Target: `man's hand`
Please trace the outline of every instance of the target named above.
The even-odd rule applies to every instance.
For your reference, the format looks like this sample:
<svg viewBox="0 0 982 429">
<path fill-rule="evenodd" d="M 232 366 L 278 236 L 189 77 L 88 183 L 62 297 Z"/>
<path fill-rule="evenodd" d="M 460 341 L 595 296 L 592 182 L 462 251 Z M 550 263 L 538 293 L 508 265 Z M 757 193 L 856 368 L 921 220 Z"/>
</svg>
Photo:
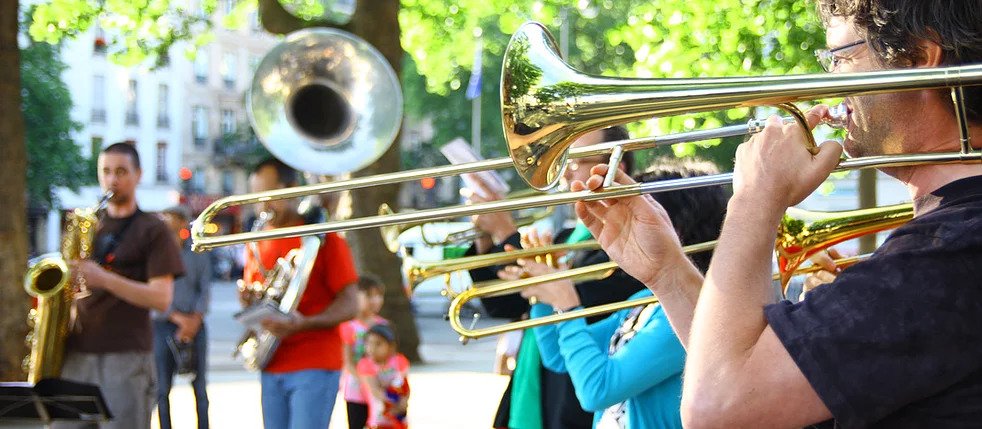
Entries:
<svg viewBox="0 0 982 429">
<path fill-rule="evenodd" d="M 84 282 L 85 287 L 92 289 L 106 289 L 108 282 L 108 278 L 112 274 L 93 260 L 84 259 L 86 260 L 74 260 L 68 261 L 70 274 L 76 277 L 80 282 Z"/>
<path fill-rule="evenodd" d="M 834 281 L 841 269 L 835 264 L 835 260 L 844 257 L 834 248 L 830 248 L 825 251 L 814 254 L 809 259 L 814 265 L 822 267 L 822 270 L 811 274 L 805 278 L 800 296 L 799 301 L 804 299 L 806 293 L 820 286 Z"/>
<path fill-rule="evenodd" d="M 813 156 L 806 149 L 804 131 L 798 123 L 784 124 L 777 115 L 769 117 L 763 131 L 755 135 L 737 148 L 733 180 L 734 199 L 750 201 L 750 206 L 782 212 L 788 207 L 798 204 L 821 184 L 838 164 L 842 151 L 841 145 L 833 141 L 826 141 L 820 145 L 818 154 Z M 816 126 L 822 118 L 828 116 L 828 106 L 818 105 L 808 111 L 805 116 L 810 130 Z"/>
<path fill-rule="evenodd" d="M 560 280 L 526 287 L 519 293 L 522 297 L 547 304 L 558 309 L 566 309 L 575 307 L 580 305 L 580 299 L 571 280 Z M 508 266 L 498 272 L 498 277 L 507 280 L 516 280 L 522 278 L 540 276 L 570 269 L 568 265 L 555 263 L 555 258 L 561 257 L 558 255 L 532 257 L 517 259 L 517 265 Z M 529 249 L 550 245 L 553 243 L 551 233 L 539 234 L 534 228 L 522 235 L 521 242 L 523 249 Z M 505 250 L 510 251 L 514 249 L 509 245 Z"/>
<path fill-rule="evenodd" d="M 199 331 L 202 324 L 203 319 L 201 315 L 196 313 L 191 314 L 178 312 L 172 312 L 168 319 L 178 327 L 174 337 L 180 341 L 186 343 L 192 341 Z"/>
<path fill-rule="evenodd" d="M 588 228 L 612 260 L 631 276 L 642 282 L 657 294 L 660 281 L 675 274 L 677 267 L 692 266 L 683 251 L 675 230 L 665 209 L 649 195 L 575 203 L 576 214 Z M 591 168 L 591 175 L 586 182 L 573 181 L 570 186 L 571 191 L 600 190 L 609 167 L 604 163 Z M 631 184 L 635 181 L 622 171 L 617 171 L 614 184 Z"/>
<path fill-rule="evenodd" d="M 488 234 L 494 243 L 501 243 L 518 230 L 511 215 L 509 212 L 496 212 L 472 216 L 471 220 L 477 229 Z M 474 190 L 465 188 L 461 190 L 462 195 L 467 199 L 467 204 L 475 204 L 501 200 L 505 197 L 496 192 L 484 183 L 475 174 L 474 182 L 479 189 Z"/>
<path fill-rule="evenodd" d="M 278 338 L 282 339 L 302 330 L 303 316 L 298 313 L 293 313 L 289 319 L 283 320 L 267 319 L 262 321 L 262 327 Z"/>
</svg>

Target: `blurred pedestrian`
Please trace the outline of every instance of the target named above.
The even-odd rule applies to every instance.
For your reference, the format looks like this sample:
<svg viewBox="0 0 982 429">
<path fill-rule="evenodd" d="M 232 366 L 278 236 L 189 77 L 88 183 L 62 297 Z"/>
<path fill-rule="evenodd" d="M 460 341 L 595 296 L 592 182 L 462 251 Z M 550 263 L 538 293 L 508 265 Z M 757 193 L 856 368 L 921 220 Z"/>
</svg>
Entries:
<svg viewBox="0 0 982 429">
<path fill-rule="evenodd" d="M 174 280 L 174 291 L 171 305 L 166 312 L 153 311 L 154 354 L 158 383 L 157 387 L 158 415 L 161 429 L 171 429 L 169 394 L 175 374 L 191 374 L 199 429 L 208 428 L 208 400 L 206 388 L 207 356 L 207 335 L 204 318 L 208 310 L 213 269 L 211 258 L 208 254 L 195 252 L 190 249 L 189 230 L 190 212 L 184 207 L 174 207 L 161 212 L 160 217 L 167 224 L 181 248 L 181 258 L 186 270 L 185 275 Z"/>
</svg>

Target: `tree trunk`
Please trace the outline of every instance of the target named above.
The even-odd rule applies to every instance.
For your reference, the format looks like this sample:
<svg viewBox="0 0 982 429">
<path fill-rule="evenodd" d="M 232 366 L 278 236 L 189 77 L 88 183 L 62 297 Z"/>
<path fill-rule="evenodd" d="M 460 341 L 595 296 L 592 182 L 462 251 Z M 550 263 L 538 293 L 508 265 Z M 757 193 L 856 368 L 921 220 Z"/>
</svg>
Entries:
<svg viewBox="0 0 982 429">
<path fill-rule="evenodd" d="M 30 301 L 22 286 L 27 260 L 26 203 L 26 147 L 21 107 L 20 55 L 17 41 L 19 12 L 17 0 L 0 0 L 0 185 L 0 201 L 4 202 L 0 215 L 0 259 L 0 347 L 0 380 L 25 380 L 22 362 L 28 351 L 25 340 L 28 329 L 26 321 Z"/>
<path fill-rule="evenodd" d="M 418 352 L 419 338 L 414 318 L 402 281 L 399 258 L 388 251 L 382 242 L 378 229 L 347 231 L 345 235 L 351 246 L 360 273 L 371 273 L 380 277 L 386 285 L 385 302 L 381 315 L 391 321 L 399 339 L 399 350 L 415 363 L 421 359 Z M 382 53 L 399 76 L 403 52 L 400 41 L 400 31 L 398 19 L 399 0 L 370 0 L 359 2 L 354 16 L 349 24 L 340 28 L 362 37 Z M 358 217 L 376 215 L 380 204 L 387 203 L 394 208 L 399 190 L 399 185 L 387 185 L 351 192 L 351 216 Z M 260 4 L 263 26 L 271 32 L 283 33 L 295 30 L 306 25 L 285 12 L 276 0 L 261 0 Z M 399 137 L 379 160 L 353 175 L 364 176 L 396 171 L 400 168 Z"/>
</svg>

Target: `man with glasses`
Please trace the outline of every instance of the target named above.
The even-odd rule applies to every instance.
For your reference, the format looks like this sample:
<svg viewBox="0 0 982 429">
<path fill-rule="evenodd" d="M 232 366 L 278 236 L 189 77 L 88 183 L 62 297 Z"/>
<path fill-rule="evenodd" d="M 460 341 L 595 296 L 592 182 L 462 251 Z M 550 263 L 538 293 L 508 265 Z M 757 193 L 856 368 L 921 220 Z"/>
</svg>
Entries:
<svg viewBox="0 0 982 429">
<path fill-rule="evenodd" d="M 841 147 L 826 141 L 814 157 L 803 148 L 803 131 L 772 116 L 765 130 L 737 149 L 734 190 L 715 255 L 705 279 L 685 259 L 662 208 L 649 197 L 636 197 L 605 202 L 577 203 L 577 213 L 617 263 L 656 294 L 688 353 L 683 390 L 682 414 L 686 427 L 799 427 L 815 424 L 846 427 L 971 427 L 982 421 L 982 244 L 982 168 L 977 163 L 896 167 L 882 170 L 906 184 L 915 205 L 916 218 L 893 233 L 868 261 L 841 271 L 834 282 L 811 292 L 802 303 L 775 302 L 770 289 L 771 257 L 777 224 L 787 208 L 800 202 L 824 180 L 840 160 Z M 832 74 L 982 63 L 982 0 L 817 0 L 830 48 L 818 56 Z M 855 156 L 951 151 L 959 149 L 959 132 L 948 90 L 920 90 L 906 92 L 846 97 L 849 114 L 845 150 Z M 975 148 L 982 133 L 982 95 L 977 88 L 965 88 L 969 130 Z M 607 167 L 599 165 L 587 181 L 572 183 L 572 190 L 599 189 Z M 812 127 L 827 113 L 827 106 L 816 107 L 806 115 Z M 631 179 L 621 173 L 616 180 L 623 184 Z"/>
</svg>

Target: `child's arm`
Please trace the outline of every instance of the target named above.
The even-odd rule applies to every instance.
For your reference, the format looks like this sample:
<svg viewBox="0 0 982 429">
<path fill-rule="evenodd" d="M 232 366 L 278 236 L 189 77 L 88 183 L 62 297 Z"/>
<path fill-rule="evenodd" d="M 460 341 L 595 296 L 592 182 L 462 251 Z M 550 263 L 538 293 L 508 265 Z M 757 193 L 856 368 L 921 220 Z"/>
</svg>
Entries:
<svg viewBox="0 0 982 429">
<path fill-rule="evenodd" d="M 357 372 L 353 349 L 349 343 L 343 343 L 344 370 L 349 374 L 355 377 L 358 377 L 358 372 Z"/>
<path fill-rule="evenodd" d="M 363 386 L 367 387 L 370 394 L 376 399 L 387 403 L 387 399 L 384 391 L 377 377 L 359 374 L 359 378 Z"/>
</svg>

